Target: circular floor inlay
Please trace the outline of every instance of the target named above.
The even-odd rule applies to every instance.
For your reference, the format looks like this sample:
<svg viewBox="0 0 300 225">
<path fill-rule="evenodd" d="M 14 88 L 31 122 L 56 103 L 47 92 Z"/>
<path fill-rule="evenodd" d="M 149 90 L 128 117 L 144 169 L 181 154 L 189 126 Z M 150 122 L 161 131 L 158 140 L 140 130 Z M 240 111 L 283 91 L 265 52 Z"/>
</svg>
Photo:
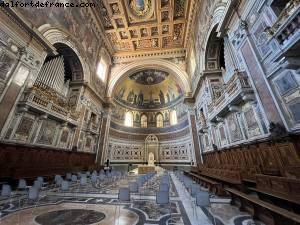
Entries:
<svg viewBox="0 0 300 225">
<path fill-rule="evenodd" d="M 43 225 L 87 225 L 99 222 L 105 218 L 105 214 L 104 213 L 92 210 L 78 209 L 67 209 L 65 210 L 61 210 L 48 212 L 40 215 L 35 218 L 35 220 L 38 224 Z"/>
</svg>

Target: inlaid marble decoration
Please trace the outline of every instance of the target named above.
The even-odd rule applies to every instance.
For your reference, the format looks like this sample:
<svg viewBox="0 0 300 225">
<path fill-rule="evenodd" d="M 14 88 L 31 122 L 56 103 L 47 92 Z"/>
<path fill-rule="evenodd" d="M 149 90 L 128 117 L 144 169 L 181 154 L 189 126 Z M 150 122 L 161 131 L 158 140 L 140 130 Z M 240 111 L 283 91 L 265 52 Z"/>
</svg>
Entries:
<svg viewBox="0 0 300 225">
<path fill-rule="evenodd" d="M 280 78 L 275 81 L 276 84 L 280 94 L 283 95 L 284 95 L 290 91 L 298 87 L 298 85 L 297 81 L 296 81 L 294 76 L 291 71 L 289 71 Z"/>
<path fill-rule="evenodd" d="M 15 133 L 14 138 L 19 140 L 26 141 L 28 138 L 31 130 L 34 123 L 34 119 L 27 116 L 24 116 L 21 120 L 21 121 Z"/>
<path fill-rule="evenodd" d="M 40 215 L 35 218 L 35 220 L 38 224 L 43 225 L 63 224 L 64 225 L 87 225 L 97 223 L 104 219 L 105 218 L 105 214 L 97 211 L 92 210 L 78 209 L 64 209 L 66 210 L 51 211 Z"/>
<path fill-rule="evenodd" d="M 289 109 L 291 113 L 294 120 L 294 121 L 299 122 L 300 122 L 300 99 L 298 99 L 298 102 L 294 103 L 289 105 Z"/>
<path fill-rule="evenodd" d="M 64 143 L 66 143 L 68 138 L 69 132 L 67 129 L 64 129 L 62 132 L 61 138 L 61 142 Z"/>
<path fill-rule="evenodd" d="M 241 139 L 241 131 L 235 114 L 230 114 L 232 115 L 228 116 L 228 125 L 230 130 L 231 138 L 232 141 L 237 141 Z"/>
<path fill-rule="evenodd" d="M 48 120 L 45 120 L 42 125 L 42 127 L 40 133 L 39 140 L 38 138 L 38 143 L 42 144 L 51 145 L 53 142 L 56 132 L 56 122 Z"/>
<path fill-rule="evenodd" d="M 85 146 L 86 148 L 90 148 L 91 146 L 91 140 L 92 142 L 91 138 L 86 138 L 86 142 Z"/>
<path fill-rule="evenodd" d="M 256 27 L 253 32 L 256 40 L 257 49 L 258 48 L 262 57 L 266 56 L 269 52 L 271 49 L 268 43 L 268 37 L 266 32 L 264 32 L 267 26 L 265 22 L 263 21 L 264 22 L 260 22 L 260 24 L 256 26 Z"/>
<path fill-rule="evenodd" d="M 250 108 L 249 110 L 244 113 L 247 126 L 248 130 L 247 128 L 249 136 L 255 136 L 260 134 L 261 133 L 260 130 L 259 126 L 257 122 L 253 108 Z"/>
<path fill-rule="evenodd" d="M 6 79 L 8 75 L 11 71 L 16 62 L 15 58 L 9 54 L 2 48 L 0 46 L 0 79 L 4 80 Z"/>
<path fill-rule="evenodd" d="M 219 129 L 220 139 L 222 147 L 223 146 L 228 143 L 227 142 L 225 131 L 224 126 L 220 126 Z"/>
</svg>

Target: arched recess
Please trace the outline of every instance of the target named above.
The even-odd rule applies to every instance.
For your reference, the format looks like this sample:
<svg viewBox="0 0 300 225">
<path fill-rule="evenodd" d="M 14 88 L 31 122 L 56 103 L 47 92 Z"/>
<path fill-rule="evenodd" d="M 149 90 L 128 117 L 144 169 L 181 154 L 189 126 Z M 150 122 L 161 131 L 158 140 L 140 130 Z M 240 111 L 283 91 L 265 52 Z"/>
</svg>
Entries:
<svg viewBox="0 0 300 225">
<path fill-rule="evenodd" d="M 85 56 L 82 56 L 80 52 L 80 44 L 73 39 L 72 39 L 71 35 L 57 28 L 53 27 L 52 28 L 49 24 L 45 24 L 41 26 L 38 29 L 42 34 L 52 45 L 57 44 L 65 44 L 75 52 L 79 59 L 82 67 L 83 72 L 82 77 L 83 75 L 82 80 L 90 82 L 90 70 L 85 58 Z"/>
<path fill-rule="evenodd" d="M 147 136 L 145 140 L 145 154 L 144 158 L 147 163 L 148 161 L 150 152 L 151 153 L 154 155 L 154 159 L 156 163 L 158 163 L 160 162 L 159 157 L 159 141 L 156 135 L 152 134 L 151 134 Z"/>
<path fill-rule="evenodd" d="M 125 116 L 124 125 L 128 127 L 133 127 L 134 120 L 134 116 L 132 112 L 131 111 L 127 111 L 125 114 Z"/>
<path fill-rule="evenodd" d="M 164 71 L 168 72 L 176 76 L 176 77 L 180 83 L 184 91 L 186 96 L 190 95 L 191 91 L 191 86 L 189 78 L 187 73 L 180 68 L 179 66 L 172 62 L 164 60 L 144 60 L 146 61 L 141 61 L 133 62 L 123 66 L 122 68 L 113 70 L 111 74 L 111 76 L 110 80 L 108 84 L 107 96 L 110 100 L 111 99 L 113 95 L 113 91 L 117 84 L 127 77 L 129 75 L 140 70 L 151 69 L 160 69 Z"/>
<path fill-rule="evenodd" d="M 143 128 L 147 128 L 148 126 L 148 118 L 146 114 L 142 114 L 141 117 L 141 127 Z"/>
<path fill-rule="evenodd" d="M 164 121 L 162 113 L 157 113 L 156 118 L 156 126 L 157 128 L 161 128 L 165 125 L 164 124 L 163 125 Z"/>
<path fill-rule="evenodd" d="M 224 53 L 224 43 L 223 39 L 218 37 L 217 34 L 217 26 L 215 26 L 211 32 L 208 40 L 206 45 L 205 58 L 205 69 L 208 70 L 219 70 L 223 67 L 225 70 Z"/>
<path fill-rule="evenodd" d="M 201 64 L 206 70 L 206 65 L 207 65 L 206 61 L 208 48 L 210 41 L 209 41 L 212 36 L 214 36 L 218 37 L 219 26 L 222 19 L 225 14 L 226 7 L 228 3 L 228 1 L 224 1 L 224 2 L 217 4 L 217 5 L 214 11 L 213 16 L 210 22 L 210 26 L 209 26 L 207 34 L 205 38 L 204 39 L 204 44 L 203 48 L 205 52 L 204 53 L 201 58 Z"/>
</svg>

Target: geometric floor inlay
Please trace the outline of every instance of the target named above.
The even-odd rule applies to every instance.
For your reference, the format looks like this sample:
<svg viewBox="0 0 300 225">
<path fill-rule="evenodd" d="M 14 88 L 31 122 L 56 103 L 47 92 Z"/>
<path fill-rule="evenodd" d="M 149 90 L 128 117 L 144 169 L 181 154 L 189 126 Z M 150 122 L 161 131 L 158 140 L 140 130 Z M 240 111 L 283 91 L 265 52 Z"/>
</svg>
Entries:
<svg viewBox="0 0 300 225">
<path fill-rule="evenodd" d="M 40 215 L 35 218 L 35 220 L 38 224 L 43 225 L 86 225 L 93 224 L 99 222 L 105 218 L 105 214 L 97 211 L 92 210 L 78 209 L 67 209 L 63 210 L 60 210 L 48 212 Z"/>
</svg>

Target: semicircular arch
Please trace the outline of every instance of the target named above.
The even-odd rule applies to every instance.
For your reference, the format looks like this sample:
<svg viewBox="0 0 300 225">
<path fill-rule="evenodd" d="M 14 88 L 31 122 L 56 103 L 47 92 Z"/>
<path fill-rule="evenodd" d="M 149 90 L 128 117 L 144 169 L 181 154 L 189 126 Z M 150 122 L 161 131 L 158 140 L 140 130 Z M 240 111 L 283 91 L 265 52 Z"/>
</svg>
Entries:
<svg viewBox="0 0 300 225">
<path fill-rule="evenodd" d="M 191 86 L 189 81 L 188 74 L 184 71 L 177 65 L 174 63 L 164 60 L 146 60 L 148 61 L 136 62 L 135 62 L 128 64 L 117 70 L 112 71 L 111 78 L 108 84 L 107 95 L 108 98 L 112 98 L 113 94 L 113 92 L 118 83 L 125 79 L 131 74 L 138 71 L 148 69 L 159 69 L 170 73 L 174 75 L 180 83 L 184 91 L 186 96 L 188 96 L 191 92 Z"/>
</svg>

